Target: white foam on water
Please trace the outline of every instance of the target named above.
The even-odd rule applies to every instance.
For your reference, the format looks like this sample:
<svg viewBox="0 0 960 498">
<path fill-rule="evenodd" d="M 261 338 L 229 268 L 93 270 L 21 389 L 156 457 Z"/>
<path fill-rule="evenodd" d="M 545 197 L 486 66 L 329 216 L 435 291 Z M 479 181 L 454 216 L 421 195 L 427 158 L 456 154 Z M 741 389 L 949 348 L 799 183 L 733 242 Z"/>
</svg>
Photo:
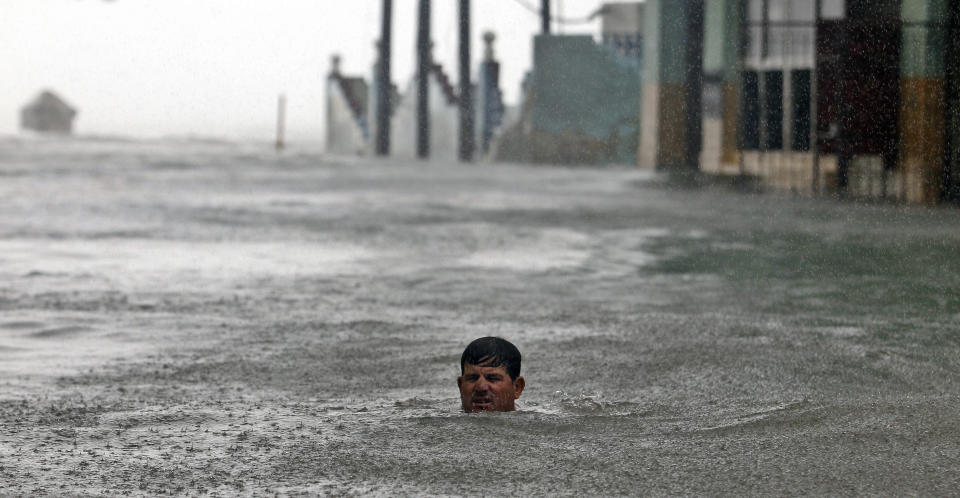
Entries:
<svg viewBox="0 0 960 498">
<path fill-rule="evenodd" d="M 543 230 L 531 239 L 521 240 L 512 245 L 500 248 L 479 250 L 459 260 L 459 264 L 464 266 L 488 269 L 501 269 L 517 271 L 535 272 L 561 268 L 568 268 L 582 266 L 590 256 L 589 239 L 586 235 L 578 232 L 562 230 Z"/>
<path fill-rule="evenodd" d="M 66 280 L 107 281 L 117 290 L 132 290 L 155 286 L 160 283 L 182 287 L 214 282 L 234 282 L 266 276 L 331 275 L 363 271 L 363 261 L 374 257 L 373 251 L 356 245 L 297 242 L 259 242 L 227 241 L 219 242 L 134 239 L 57 240 L 20 240 L 0 241 L 0 253 L 5 254 L 0 264 L 0 274 L 40 281 L 46 276 L 59 278 L 59 285 L 64 285 Z"/>
</svg>

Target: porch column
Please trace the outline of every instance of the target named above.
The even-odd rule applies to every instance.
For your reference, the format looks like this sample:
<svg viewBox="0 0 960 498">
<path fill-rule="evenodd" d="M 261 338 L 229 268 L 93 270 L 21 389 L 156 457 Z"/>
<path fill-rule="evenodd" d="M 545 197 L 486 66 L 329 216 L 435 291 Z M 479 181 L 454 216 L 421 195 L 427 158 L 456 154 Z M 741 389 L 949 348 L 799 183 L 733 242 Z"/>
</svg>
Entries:
<svg viewBox="0 0 960 498">
<path fill-rule="evenodd" d="M 701 114 L 700 103 L 702 72 L 703 0 L 647 0 L 645 9 L 643 91 L 641 110 L 641 133 L 638 161 L 641 168 L 679 171 L 697 170 L 701 136 Z"/>
<path fill-rule="evenodd" d="M 710 81 L 704 81 L 704 103 L 702 155 L 700 163 L 701 169 L 714 173 L 736 174 L 740 172 L 738 135 L 740 98 L 740 49 L 742 37 L 742 0 L 706 0 L 704 10 L 703 74 L 710 76 Z"/>
<path fill-rule="evenodd" d="M 939 201 L 943 188 L 943 180 L 945 149 L 946 96 L 945 89 L 947 0 L 902 0 L 901 14 L 904 25 L 902 44 L 900 126 L 901 145 L 897 187 L 902 200 L 912 203 L 930 203 Z"/>
</svg>

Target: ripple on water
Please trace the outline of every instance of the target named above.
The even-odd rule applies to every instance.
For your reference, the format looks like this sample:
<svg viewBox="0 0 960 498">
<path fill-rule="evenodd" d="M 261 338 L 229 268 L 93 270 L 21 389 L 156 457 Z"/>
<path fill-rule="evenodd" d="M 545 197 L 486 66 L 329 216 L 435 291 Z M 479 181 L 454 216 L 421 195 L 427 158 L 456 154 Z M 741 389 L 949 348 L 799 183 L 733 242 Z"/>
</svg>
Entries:
<svg viewBox="0 0 960 498">
<path fill-rule="evenodd" d="M 569 394 L 563 391 L 558 391 L 546 399 L 525 402 L 517 401 L 517 411 L 511 413 L 489 412 L 468 415 L 460 410 L 459 399 L 454 398 L 442 399 L 434 399 L 415 397 L 394 401 L 392 406 L 406 418 L 428 425 L 437 423 L 446 424 L 446 420 L 463 418 L 467 420 L 478 419 L 477 424 L 486 424 L 485 420 L 495 419 L 505 417 L 524 423 L 556 422 L 565 424 L 578 420 L 620 419 L 624 417 L 643 417 L 650 411 L 640 403 L 620 400 L 607 400 L 597 393 Z"/>
<path fill-rule="evenodd" d="M 45 329 L 35 332 L 29 334 L 30 337 L 40 339 L 60 339 L 72 337 L 84 334 L 94 330 L 93 328 L 82 326 L 64 326 Z"/>
<path fill-rule="evenodd" d="M 39 328 L 46 325 L 40 322 L 32 321 L 11 321 L 7 322 L 0 323 L 0 329 L 15 330 L 22 330 Z"/>
</svg>

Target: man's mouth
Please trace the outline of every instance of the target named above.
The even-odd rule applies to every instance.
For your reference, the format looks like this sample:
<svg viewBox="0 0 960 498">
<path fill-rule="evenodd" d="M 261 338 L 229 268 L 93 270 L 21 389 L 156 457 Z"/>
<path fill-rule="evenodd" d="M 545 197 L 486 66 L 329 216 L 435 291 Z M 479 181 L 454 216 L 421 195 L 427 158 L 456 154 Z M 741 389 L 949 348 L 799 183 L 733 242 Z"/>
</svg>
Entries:
<svg viewBox="0 0 960 498">
<path fill-rule="evenodd" d="M 471 398 L 471 407 L 480 410 L 485 410 L 491 408 L 493 404 L 493 400 L 490 398 Z"/>
</svg>

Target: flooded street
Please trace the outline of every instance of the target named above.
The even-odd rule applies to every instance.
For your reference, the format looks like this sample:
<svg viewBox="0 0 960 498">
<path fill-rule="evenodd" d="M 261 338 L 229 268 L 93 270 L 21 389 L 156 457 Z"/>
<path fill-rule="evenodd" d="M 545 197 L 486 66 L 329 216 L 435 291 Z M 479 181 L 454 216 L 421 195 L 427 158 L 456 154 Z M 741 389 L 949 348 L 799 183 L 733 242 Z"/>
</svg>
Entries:
<svg viewBox="0 0 960 498">
<path fill-rule="evenodd" d="M 214 143 L 23 140 L 0 140 L 0 494 L 318 494 L 533 495 L 954 494 L 960 482 L 960 210 L 871 205 L 673 187 L 641 170 L 407 163 L 333 158 L 295 150 L 279 156 L 266 147 Z M 501 335 L 520 347 L 527 386 L 516 413 L 461 415 L 455 382 L 460 354 L 470 339 Z"/>
</svg>

